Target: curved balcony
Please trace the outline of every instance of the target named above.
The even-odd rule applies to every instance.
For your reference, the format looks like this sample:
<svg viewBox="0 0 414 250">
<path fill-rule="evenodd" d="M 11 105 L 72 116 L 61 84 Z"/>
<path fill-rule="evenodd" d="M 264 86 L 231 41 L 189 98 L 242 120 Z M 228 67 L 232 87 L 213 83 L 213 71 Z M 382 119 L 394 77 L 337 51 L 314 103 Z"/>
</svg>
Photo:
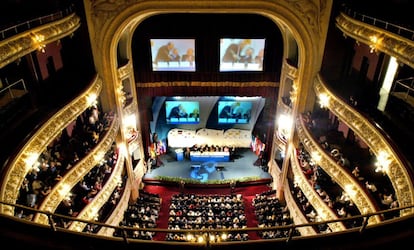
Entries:
<svg viewBox="0 0 414 250">
<path fill-rule="evenodd" d="M 378 159 L 383 159 L 384 168 L 384 172 L 389 178 L 393 186 L 397 198 L 401 207 L 414 204 L 414 185 L 406 163 L 400 158 L 397 151 L 392 146 L 384 134 L 382 134 L 380 129 L 373 124 L 349 105 L 333 94 L 326 86 L 319 75 L 315 81 L 314 89 L 317 96 L 326 95 L 329 101 L 326 103 L 326 107 L 340 119 L 362 139 L 374 153 Z M 414 210 L 401 210 L 402 214 L 400 215 L 405 215 L 409 213 L 414 213 Z"/>
<path fill-rule="evenodd" d="M 95 79 L 89 88 L 70 103 L 58 112 L 37 130 L 37 131 L 22 148 L 10 164 L 3 179 L 0 196 L 0 200 L 1 200 L 13 203 L 17 200 L 20 188 L 24 179 L 39 156 L 43 151 L 61 132 L 71 122 L 89 107 L 90 105 L 91 98 L 98 96 L 102 87 L 102 81 L 99 77 Z M 15 212 L 9 207 L 1 206 L 1 213 L 12 215 Z"/>
<path fill-rule="evenodd" d="M 119 123 L 115 116 L 109 129 L 102 140 L 89 152 L 89 154 L 80 161 L 74 166 L 70 170 L 54 187 L 48 196 L 47 196 L 39 207 L 39 209 L 43 211 L 54 212 L 63 199 L 67 196 L 67 194 L 89 171 L 96 165 L 101 161 L 104 155 L 111 147 L 114 141 L 119 130 Z M 41 214 L 37 214 L 34 218 L 34 222 L 44 224 L 48 224 L 48 218 Z"/>
<path fill-rule="evenodd" d="M 348 171 L 340 166 L 333 160 L 313 137 L 307 129 L 304 123 L 303 119 L 297 119 L 296 126 L 299 138 L 303 144 L 305 148 L 311 155 L 313 160 L 318 163 L 319 166 L 332 177 L 339 186 L 348 193 L 351 199 L 356 206 L 359 210 L 361 214 L 364 214 L 377 211 L 375 204 L 371 200 L 357 181 Z M 382 220 L 378 217 L 370 217 L 370 223 L 378 223 Z"/>
<path fill-rule="evenodd" d="M 72 34 L 80 27 L 80 18 L 74 13 L 61 19 L 29 30 L 18 34 L 14 36 L 0 41 L 0 68 L 36 50 L 41 50 L 49 43 L 56 41 Z"/>
<path fill-rule="evenodd" d="M 399 61 L 414 68 L 414 40 L 406 38 L 400 35 L 366 23 L 353 19 L 342 12 L 336 19 L 336 26 L 342 31 L 344 35 L 351 37 L 359 42 L 361 42 L 370 46 L 372 51 L 380 51 L 394 57 L 398 58 Z"/>
<path fill-rule="evenodd" d="M 96 217 L 98 212 L 101 208 L 109 199 L 113 191 L 119 183 L 117 180 L 121 179 L 122 169 L 123 171 L 125 157 L 122 152 L 119 152 L 118 160 L 114 169 L 111 174 L 110 178 L 106 182 L 102 189 L 94 198 L 92 202 L 87 205 L 78 215 L 77 218 L 84 220 L 92 221 Z M 81 232 L 87 224 L 78 221 L 74 221 L 69 227 L 69 229 L 74 231 Z"/>
<path fill-rule="evenodd" d="M 295 149 L 293 149 L 292 156 L 290 160 L 292 171 L 295 176 L 295 181 L 313 207 L 317 210 L 318 215 L 325 221 L 339 219 L 336 215 L 327 205 L 315 191 L 304 174 L 303 173 L 297 158 L 296 155 Z M 338 222 L 334 223 L 329 223 L 328 225 L 333 232 L 337 232 L 345 230 L 346 228 L 342 222 Z"/>
</svg>

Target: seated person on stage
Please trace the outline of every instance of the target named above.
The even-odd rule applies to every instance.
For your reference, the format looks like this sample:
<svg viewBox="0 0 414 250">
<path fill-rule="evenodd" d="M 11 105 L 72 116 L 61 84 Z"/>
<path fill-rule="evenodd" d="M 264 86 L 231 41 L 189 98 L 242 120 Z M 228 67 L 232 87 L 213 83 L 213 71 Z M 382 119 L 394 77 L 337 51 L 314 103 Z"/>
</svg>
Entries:
<svg viewBox="0 0 414 250">
<path fill-rule="evenodd" d="M 220 112 L 219 117 L 220 118 L 241 118 L 241 110 L 236 110 L 240 105 L 240 103 L 238 102 L 232 103 L 234 104 L 224 106 Z"/>
<path fill-rule="evenodd" d="M 179 104 L 179 105 L 172 108 L 168 117 L 169 119 L 174 118 L 187 118 L 188 116 L 187 112 L 181 104 Z"/>
</svg>

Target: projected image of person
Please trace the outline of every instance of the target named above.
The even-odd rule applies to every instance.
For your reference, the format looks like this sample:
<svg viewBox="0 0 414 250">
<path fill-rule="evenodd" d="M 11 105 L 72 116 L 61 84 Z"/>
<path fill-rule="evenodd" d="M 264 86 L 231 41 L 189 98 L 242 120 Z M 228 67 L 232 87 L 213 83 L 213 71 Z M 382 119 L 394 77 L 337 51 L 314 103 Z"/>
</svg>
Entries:
<svg viewBox="0 0 414 250">
<path fill-rule="evenodd" d="M 170 55 L 169 54 L 170 60 L 171 61 L 179 62 L 181 61 L 181 57 L 177 48 L 173 48 Z"/>
<path fill-rule="evenodd" d="M 219 118 L 241 118 L 242 116 L 242 112 L 243 112 L 241 108 L 238 107 L 240 107 L 240 103 L 239 102 L 235 102 L 230 105 L 227 105 L 222 108 L 219 115 Z"/>
<path fill-rule="evenodd" d="M 197 121 L 199 117 L 199 110 L 196 108 L 195 108 L 192 113 L 189 114 L 190 119 L 191 118 L 195 118 Z"/>
<path fill-rule="evenodd" d="M 250 47 L 246 49 L 242 55 L 241 54 L 240 60 L 239 62 L 247 64 L 248 63 L 254 63 L 254 58 L 253 53 L 254 55 L 254 49 L 251 47 Z"/>
<path fill-rule="evenodd" d="M 169 119 L 174 118 L 187 118 L 188 116 L 187 112 L 186 111 L 182 105 L 183 104 L 180 104 L 172 108 L 168 117 Z"/>
<path fill-rule="evenodd" d="M 188 48 L 186 52 L 187 53 L 182 56 L 182 60 L 180 61 L 186 62 L 190 62 L 190 65 L 193 65 L 194 61 L 195 61 L 194 50 L 193 48 Z"/>
<path fill-rule="evenodd" d="M 222 62 L 225 62 L 238 63 L 242 57 L 241 52 L 242 54 L 243 50 L 246 46 L 251 44 L 251 40 L 249 39 L 243 39 L 236 43 L 232 43 L 227 47 L 225 52 L 222 58 Z"/>
<path fill-rule="evenodd" d="M 160 47 L 159 48 L 156 55 L 154 62 L 154 63 L 163 62 L 167 62 L 171 61 L 171 53 L 174 48 L 174 43 L 172 42 L 168 42 L 167 44 Z"/>
<path fill-rule="evenodd" d="M 255 63 L 259 64 L 259 67 L 262 68 L 263 68 L 263 63 L 264 53 L 264 49 L 260 49 L 258 53 L 255 57 Z"/>
</svg>

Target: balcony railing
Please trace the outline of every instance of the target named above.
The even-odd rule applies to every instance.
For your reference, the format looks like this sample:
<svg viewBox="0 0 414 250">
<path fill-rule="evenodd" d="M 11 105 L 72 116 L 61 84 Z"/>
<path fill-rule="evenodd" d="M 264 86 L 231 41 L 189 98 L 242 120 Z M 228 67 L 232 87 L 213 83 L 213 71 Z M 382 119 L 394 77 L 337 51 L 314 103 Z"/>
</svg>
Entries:
<svg viewBox="0 0 414 250">
<path fill-rule="evenodd" d="M 398 35 L 400 36 L 414 41 L 414 31 L 412 30 L 389 22 L 363 14 L 360 13 L 351 9 L 351 8 L 345 6 L 343 12 L 354 19 L 358 20 L 367 24 L 372 25 Z"/>
<path fill-rule="evenodd" d="M 211 241 L 210 235 L 220 235 L 224 233 L 237 232 L 252 232 L 275 231 L 281 230 L 289 232 L 286 236 L 273 239 L 274 240 L 282 240 L 287 243 L 291 241 L 294 242 L 297 238 L 303 240 L 307 236 L 295 236 L 294 233 L 296 229 L 304 227 L 311 227 L 329 223 L 341 222 L 346 223 L 346 221 L 363 220 L 362 225 L 351 230 L 346 230 L 342 233 L 357 231 L 362 233 L 369 228 L 368 221 L 372 216 L 383 216 L 389 213 L 402 213 L 401 210 L 411 210 L 414 206 L 403 207 L 385 210 L 378 212 L 344 218 L 314 222 L 299 225 L 291 224 L 282 226 L 266 227 L 254 227 L 231 229 L 199 229 L 195 230 L 181 229 L 141 228 L 121 226 L 117 226 L 86 220 L 79 219 L 72 217 L 57 214 L 39 210 L 16 204 L 0 201 L 0 204 L 8 206 L 13 206 L 15 211 L 28 210 L 34 213 L 40 213 L 48 219 L 48 223 L 51 231 L 61 231 L 66 229 L 59 226 L 56 222 L 64 219 L 69 221 L 96 225 L 102 227 L 106 227 L 115 230 L 121 230 L 123 233 L 123 240 L 128 244 L 134 243 L 134 239 L 129 237 L 134 231 L 147 232 L 172 233 L 200 234 L 205 236 L 203 240 L 195 243 L 193 242 L 168 242 L 164 241 L 164 244 L 187 246 L 195 244 L 202 246 L 209 246 L 214 245 L 229 244 L 229 242 L 225 242 Z M 232 244 L 246 244 L 246 241 L 233 241 Z M 112 238 L 114 240 L 119 237 L 112 236 L 114 237 L 107 237 L 108 241 Z M 324 237 L 325 237 L 331 233 L 323 233 Z M 136 242 L 143 242 L 146 240 L 138 240 Z M 263 242 L 263 240 L 250 240 L 253 241 L 259 241 Z M 264 241 L 272 241 L 272 239 L 268 239 Z M 154 245 L 154 240 L 147 240 L 152 242 Z M 18 219 L 18 214 L 14 217 Z M 85 236 L 91 234 L 85 233 Z M 341 233 L 342 232 L 336 232 L 335 234 Z"/>
<path fill-rule="evenodd" d="M 3 39 L 9 38 L 15 35 L 31 29 L 60 19 L 74 12 L 74 6 L 70 6 L 64 10 L 58 12 L 26 21 L 6 28 L 1 30 L 0 31 L 0 40 L 5 40 Z"/>
</svg>

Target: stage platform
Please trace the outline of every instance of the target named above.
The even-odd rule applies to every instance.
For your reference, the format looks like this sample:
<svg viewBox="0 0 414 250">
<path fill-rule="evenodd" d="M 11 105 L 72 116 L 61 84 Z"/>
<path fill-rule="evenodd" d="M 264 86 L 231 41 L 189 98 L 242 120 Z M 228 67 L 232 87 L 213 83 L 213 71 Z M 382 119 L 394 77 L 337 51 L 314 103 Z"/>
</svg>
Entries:
<svg viewBox="0 0 414 250">
<path fill-rule="evenodd" d="M 230 161 L 219 162 L 211 161 L 204 162 L 190 161 L 190 159 L 177 160 L 175 152 L 173 152 L 160 156 L 161 161 L 164 162 L 162 166 L 156 168 L 152 168 L 150 172 L 146 173 L 143 178 L 144 183 L 164 176 L 176 178 L 180 178 L 198 180 L 203 183 L 208 181 L 221 180 L 221 181 L 243 179 L 251 177 L 267 180 L 271 178 L 270 174 L 264 171 L 265 167 L 255 166 L 254 163 L 258 157 L 249 148 L 238 148 Z"/>
</svg>

